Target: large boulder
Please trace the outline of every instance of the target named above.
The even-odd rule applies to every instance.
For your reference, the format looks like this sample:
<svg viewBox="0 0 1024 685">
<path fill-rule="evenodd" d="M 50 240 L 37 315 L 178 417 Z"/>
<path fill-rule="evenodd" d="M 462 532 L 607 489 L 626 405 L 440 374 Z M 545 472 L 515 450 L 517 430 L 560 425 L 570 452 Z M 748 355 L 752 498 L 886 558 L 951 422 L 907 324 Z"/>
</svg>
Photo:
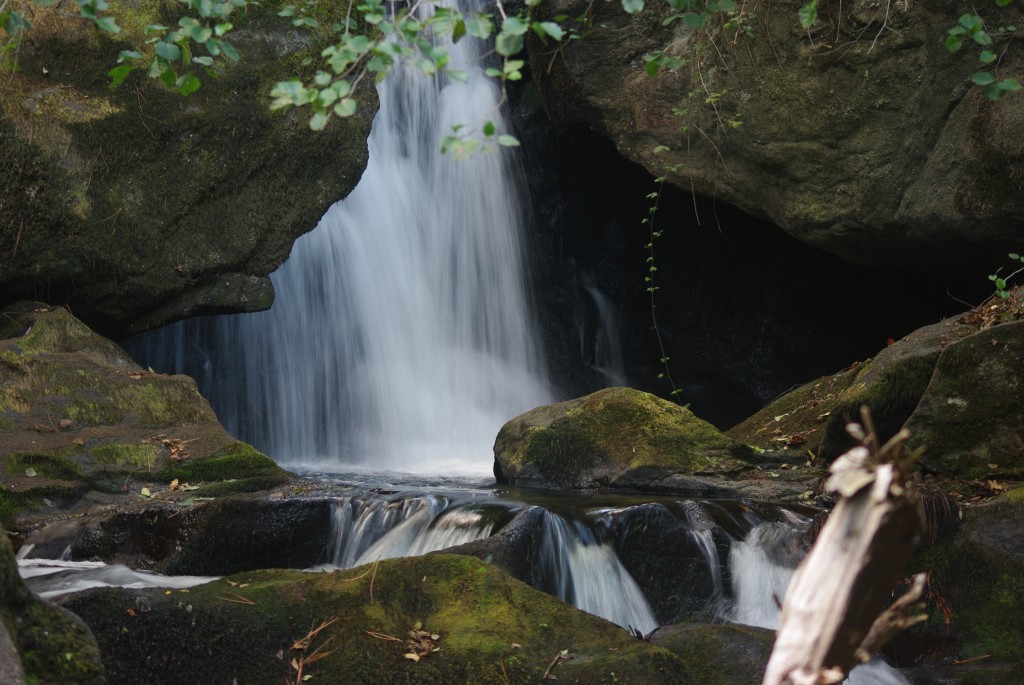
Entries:
<svg viewBox="0 0 1024 685">
<path fill-rule="evenodd" d="M 633 638 L 623 629 L 535 590 L 475 558 L 453 555 L 431 555 L 424 557 L 397 559 L 335 573 L 305 573 L 297 571 L 254 571 L 179 592 L 111 589 L 83 592 L 63 604 L 84 618 L 97 637 L 109 677 L 115 682 L 148 683 L 217 682 L 278 683 L 297 672 L 290 662 L 306 658 L 302 673 L 325 683 L 408 683 L 537 682 L 548 671 L 562 682 L 609 682 L 612 671 L 621 683 L 698 683 L 687 675 L 679 658 L 667 650 Z M 407 658 L 409 632 L 426 631 L 417 659 Z M 323 622 L 329 623 L 301 649 L 298 643 Z M 562 649 L 571 660 L 556 665 Z"/>
<path fill-rule="evenodd" d="M 136 499 L 144 486 L 152 495 L 178 481 L 172 496 L 214 495 L 232 491 L 262 490 L 291 478 L 268 457 L 236 439 L 224 429 L 190 377 L 155 374 L 138 366 L 112 342 L 97 335 L 64 309 L 29 303 L 8 307 L 0 327 L 0 522 L 10 520 L 20 509 L 42 507 L 41 511 L 55 513 L 52 507 L 72 504 L 91 491 L 93 501 L 120 497 Z M 190 489 L 204 483 L 203 490 Z"/>
<path fill-rule="evenodd" d="M 5 535 L 0 534 L 0 681 L 7 685 L 101 685 L 106 682 L 98 648 L 91 633 L 78 617 L 36 597 L 24 585 L 19 575 L 15 558 L 9 541 Z"/>
<path fill-rule="evenodd" d="M 143 27 L 150 24 L 176 25 L 186 6 L 168 1 L 156 3 L 113 3 L 111 11 L 124 29 L 115 36 L 100 33 L 78 15 L 77 4 L 34 9 L 33 26 L 13 56 L 19 66 L 0 81 L 0 271 L 0 304 L 24 297 L 68 304 L 79 317 L 107 335 L 128 334 L 193 314 L 214 311 L 253 311 L 269 308 L 274 292 L 267 276 L 286 259 L 296 238 L 314 227 L 327 208 L 354 188 L 366 163 L 369 126 L 376 104 L 372 85 L 359 89 L 360 113 L 315 134 L 308 129 L 305 112 L 270 113 L 269 92 L 275 82 L 313 69 L 300 64 L 306 55 L 315 55 L 323 38 L 314 32 L 298 32 L 276 14 L 283 2 L 253 4 L 232 18 L 237 27 L 229 36 L 242 56 L 239 63 L 217 68 L 220 78 L 202 77 L 203 87 L 186 99 L 138 70 L 111 93 L 106 75 L 124 49 L 150 50 Z"/>
<path fill-rule="evenodd" d="M 724 435 L 708 423 L 697 418 L 686 408 L 646 393 L 628 388 L 607 388 L 578 399 L 537 408 L 511 420 L 502 427 L 495 441 L 495 475 L 499 483 L 545 487 L 581 489 L 599 487 L 670 491 L 686 490 L 687 484 L 700 489 L 700 479 L 688 480 L 691 476 L 721 477 L 750 468 L 754 452 L 743 444 Z"/>
<path fill-rule="evenodd" d="M 856 263 L 973 274 L 1003 262 L 1007 251 L 1018 250 L 1024 218 L 1024 142 L 1017 133 L 1024 125 L 1024 99 L 1013 96 L 992 103 L 970 80 L 980 66 L 973 45 L 952 56 L 942 43 L 966 8 L 954 3 L 819 3 L 819 20 L 809 32 L 801 28 L 797 13 L 804 0 L 784 0 L 754 9 L 741 5 L 727 23 L 719 15 L 697 30 L 680 21 L 662 24 L 673 12 L 664 2 L 652 3 L 638 16 L 628 16 L 616 2 L 592 3 L 585 0 L 547 0 L 543 6 L 550 15 L 587 16 L 586 38 L 560 46 L 556 55 L 537 41 L 531 55 L 549 110 L 562 123 L 581 121 L 613 141 L 621 154 L 678 187 L 722 200 L 772 222 L 799 239 Z M 990 2 L 977 7 L 990 29 L 1024 22 L 1019 3 L 1002 9 Z M 1022 56 L 1012 45 L 999 56 L 998 77 L 1024 79 Z M 648 76 L 643 68 L 648 55 L 660 52 L 685 61 L 684 67 Z"/>
<path fill-rule="evenodd" d="M 960 528 L 939 536 L 934 544 L 922 547 L 913 558 L 907 572 L 930 571 L 928 621 L 898 637 L 891 648 L 900 661 L 907 666 L 943 661 L 956 682 L 987 684 L 1021 682 L 1024 669 L 1024 583 L 1019 570 L 1024 560 L 1024 545 L 1020 533 L 1024 528 L 1024 489 L 1019 487 L 993 500 L 966 508 Z M 948 658 L 951 653 L 957 656 L 951 668 Z"/>
<path fill-rule="evenodd" d="M 851 420 L 859 420 L 859 407 L 870 407 L 881 437 L 886 440 L 903 427 L 911 431 L 910 446 L 924 448 L 921 464 L 928 471 L 944 477 L 959 478 L 997 477 L 1024 480 L 1024 392 L 1024 289 L 1018 288 L 1007 300 L 996 299 L 968 313 L 915 331 L 879 352 L 875 358 L 803 386 L 780 398 L 728 432 L 732 437 L 766 449 L 810 450 L 813 455 L 830 461 L 854 444 L 844 429 Z"/>
</svg>

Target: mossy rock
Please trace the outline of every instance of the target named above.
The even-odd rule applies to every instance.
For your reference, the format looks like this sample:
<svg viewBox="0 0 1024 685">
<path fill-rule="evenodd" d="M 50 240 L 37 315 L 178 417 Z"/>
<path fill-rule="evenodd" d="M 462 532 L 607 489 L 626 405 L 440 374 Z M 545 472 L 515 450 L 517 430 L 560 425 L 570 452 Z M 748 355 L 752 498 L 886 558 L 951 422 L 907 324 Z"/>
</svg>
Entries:
<svg viewBox="0 0 1024 685">
<path fill-rule="evenodd" d="M 572 659 L 550 669 L 560 682 L 692 684 L 721 681 L 726 668 L 703 670 L 713 651 L 702 656 L 699 671 L 669 650 L 634 638 L 618 627 L 535 590 L 475 558 L 446 554 L 393 560 L 336 573 L 312 574 L 290 571 L 262 571 L 247 573 L 168 595 L 159 590 L 97 590 L 66 599 L 65 605 L 86 619 L 101 645 L 108 674 L 113 681 L 150 683 L 215 682 L 278 683 L 289 673 L 289 661 L 304 654 L 291 646 L 325 621 L 337 619 L 316 636 L 305 655 L 319 648 L 328 656 L 305 666 L 304 673 L 327 683 L 537 683 L 563 649 Z M 437 636 L 437 650 L 416 661 L 406 658 L 408 632 L 419 627 Z M 715 680 L 701 679 L 710 672 Z"/>
<path fill-rule="evenodd" d="M 1024 488 L 1017 488 L 987 503 L 966 508 L 961 529 L 939 539 L 935 544 L 918 550 L 910 562 L 908 573 L 931 572 L 929 591 L 928 621 L 896 638 L 893 648 L 902 660 L 947 660 L 951 656 L 958 662 L 979 658 L 959 668 L 958 682 L 1020 682 L 1010 674 L 1019 674 L 1024 660 L 1024 578 L 1019 571 L 1024 561 L 1024 543 L 1020 534 L 1024 527 Z"/>
<path fill-rule="evenodd" d="M 989 328 L 950 346 L 944 350 L 916 408 L 905 425 L 911 434 L 911 445 L 924 447 L 922 467 L 943 475 L 964 478 L 989 478 L 1024 480 L 1024 330 L 1024 320 Z"/>
<path fill-rule="evenodd" d="M 0 521 L 9 523 L 18 511 L 47 500 L 59 506 L 75 500 L 89 490 L 128 492 L 134 498 L 144 484 L 166 488 L 173 479 L 207 487 L 206 495 L 267 490 L 291 477 L 266 456 L 228 435 L 190 377 L 157 374 L 142 369 L 111 341 L 96 334 L 62 308 L 52 308 L 36 303 L 20 303 L 7 308 L 9 325 L 3 329 L 9 336 L 0 342 L 0 472 Z"/>
<path fill-rule="evenodd" d="M 8 678 L 24 676 L 24 682 L 42 685 L 100 685 L 106 682 L 98 648 L 92 635 L 78 617 L 34 596 L 22 583 L 10 543 L 5 535 L 0 534 L 0 656 L 6 657 L 0 668 L 0 675 Z M 16 654 L 4 654 L 5 636 L 9 636 L 8 649 L 12 644 Z M 8 659 L 12 658 L 20 660 L 20 668 Z"/>
<path fill-rule="evenodd" d="M 495 444 L 495 474 L 499 483 L 561 488 L 638 487 L 655 483 L 675 474 L 724 476 L 749 467 L 754 454 L 750 448 L 722 434 L 710 424 L 697 418 L 685 408 L 643 392 L 627 388 L 608 388 L 578 399 L 537 408 L 506 423 L 498 434 Z"/>
<path fill-rule="evenodd" d="M 153 49 L 143 28 L 151 23 L 173 26 L 188 9 L 178 2 L 114 2 L 110 10 L 123 29 L 116 35 L 102 33 L 80 18 L 77 6 L 35 7 L 31 27 L 13 56 L 20 67 L 0 80 L 0 169 L 0 181 L 0 304 L 43 294 L 53 301 L 67 303 L 80 318 L 107 334 L 128 334 L 195 313 L 266 310 L 274 298 L 268 275 L 286 259 L 296 238 L 314 228 L 327 208 L 352 190 L 365 168 L 370 125 L 377 99 L 370 81 L 357 89 L 358 113 L 350 119 L 336 119 L 319 134 L 309 131 L 306 112 L 270 112 L 268 96 L 275 82 L 295 76 L 311 78 L 317 67 L 302 65 L 303 58 L 317 56 L 332 32 L 327 28 L 345 14 L 343 5 L 317 7 L 321 30 L 297 30 L 277 13 L 284 0 L 256 3 L 231 15 L 235 28 L 227 37 L 242 55 L 238 64 L 219 59 L 216 80 L 200 72 L 203 87 L 186 99 L 138 69 L 111 92 L 108 74 L 122 50 L 140 50 L 147 65 Z"/>
<path fill-rule="evenodd" d="M 881 439 L 886 441 L 904 427 L 911 432 L 910 447 L 923 447 L 922 467 L 942 477 L 1024 479 L 1024 391 L 1024 321 L 1016 320 L 1024 303 L 1024 290 L 1018 289 L 1008 301 L 990 302 L 959 317 L 921 328 L 882 350 L 873 359 L 805 385 L 783 396 L 728 432 L 730 436 L 763 448 L 807 452 L 829 463 L 855 444 L 844 428 L 851 421 L 860 421 L 859 407 L 868 406 Z"/>
<path fill-rule="evenodd" d="M 775 631 L 740 625 L 683 624 L 667 625 L 658 629 L 651 637 L 652 643 L 665 648 L 682 658 L 687 675 L 703 685 L 760 685 L 775 638 Z"/>
</svg>

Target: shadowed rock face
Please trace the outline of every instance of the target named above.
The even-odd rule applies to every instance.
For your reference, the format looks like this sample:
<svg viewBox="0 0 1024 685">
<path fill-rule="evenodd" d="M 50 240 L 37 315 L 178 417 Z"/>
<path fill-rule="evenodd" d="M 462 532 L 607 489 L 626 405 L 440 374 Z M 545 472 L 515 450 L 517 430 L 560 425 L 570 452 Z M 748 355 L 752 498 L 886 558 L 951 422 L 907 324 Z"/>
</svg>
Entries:
<svg viewBox="0 0 1024 685">
<path fill-rule="evenodd" d="M 680 21 L 661 26 L 670 9 L 658 2 L 632 18 L 615 3 L 591 4 L 594 29 L 582 40 L 567 44 L 553 60 L 542 46 L 533 46 L 536 69 L 550 110 L 560 122 L 582 121 L 613 141 L 620 153 L 658 175 L 678 164 L 668 178 L 675 186 L 718 198 L 771 221 L 799 239 L 857 263 L 947 272 L 972 271 L 1002 262 L 1024 226 L 1024 201 L 1018 190 L 1024 180 L 1024 144 L 1014 132 L 1024 126 L 1024 100 L 1012 97 L 993 103 L 968 82 L 978 65 L 971 49 L 951 56 L 942 42 L 963 9 L 954 5 L 845 3 L 823 7 L 810 36 L 798 26 L 797 11 L 803 0 L 789 0 L 759 6 L 739 23 L 750 25 L 753 37 L 722 28 L 720 18 L 695 31 Z M 691 61 L 687 66 L 651 77 L 644 73 L 645 54 L 659 50 Z M 589 8 L 584 0 L 551 0 L 544 5 L 554 15 L 578 16 Z M 990 2 L 984 18 L 993 25 L 1020 23 L 1020 8 L 1000 9 Z M 1021 55 L 1012 44 L 999 71 L 1000 77 L 1022 77 Z"/>
<path fill-rule="evenodd" d="M 137 70 L 114 93 L 108 90 L 106 72 L 116 64 L 120 49 L 144 49 L 143 25 L 176 25 L 179 5 L 154 3 L 113 8 L 124 30 L 115 38 L 98 35 L 70 9 L 39 9 L 17 55 L 20 70 L 0 82 L 0 262 L 0 303 L 27 297 L 70 306 L 79 318 L 104 334 L 119 336 L 202 312 L 263 310 L 273 302 L 273 289 L 267 276 L 287 258 L 294 239 L 313 228 L 326 209 L 355 187 L 367 160 L 366 140 L 376 103 L 372 86 L 361 89 L 359 114 L 316 135 L 307 128 L 305 114 L 268 111 L 272 83 L 302 72 L 301 59 L 319 50 L 315 33 L 295 33 L 287 21 L 275 16 L 279 3 L 270 2 L 237 18 L 231 37 L 243 59 L 221 70 L 221 79 L 203 78 L 203 88 L 184 99 Z"/>
</svg>

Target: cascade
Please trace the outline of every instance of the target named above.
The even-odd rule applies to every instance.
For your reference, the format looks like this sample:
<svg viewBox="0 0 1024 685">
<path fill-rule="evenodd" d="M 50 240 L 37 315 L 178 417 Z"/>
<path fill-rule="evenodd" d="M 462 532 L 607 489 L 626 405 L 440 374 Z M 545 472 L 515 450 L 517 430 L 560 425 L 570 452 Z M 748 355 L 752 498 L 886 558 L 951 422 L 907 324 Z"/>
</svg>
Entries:
<svg viewBox="0 0 1024 685">
<path fill-rule="evenodd" d="M 625 386 L 629 385 L 625 368 L 625 363 L 620 336 L 620 324 L 619 317 L 611 300 L 597 287 L 596 280 L 591 272 L 585 270 L 581 277 L 581 285 L 589 300 L 590 307 L 584 306 L 585 311 L 577 313 L 577 325 L 579 336 L 581 358 L 603 377 L 608 386 Z M 588 312 L 592 307 L 593 315 Z"/>
<path fill-rule="evenodd" d="M 609 542 L 599 541 L 590 528 L 578 521 L 571 523 L 559 515 L 545 511 L 539 554 L 539 565 L 542 578 L 539 588 L 553 594 L 581 609 L 607 619 L 635 633 L 645 635 L 659 626 L 642 591 L 624 567 Z"/>
<path fill-rule="evenodd" d="M 356 190 L 329 210 L 315 230 L 298 240 L 288 261 L 271 276 L 278 298 L 269 312 L 188 321 L 126 343 L 128 350 L 153 369 L 192 374 L 228 429 L 285 464 L 331 472 L 356 467 L 436 473 L 489 473 L 493 438 L 506 420 L 550 400 L 542 357 L 535 344 L 525 283 L 521 238 L 523 203 L 515 157 L 506 148 L 460 161 L 440 154 L 441 141 L 457 123 L 477 127 L 490 118 L 502 129 L 498 88 L 483 72 L 485 65 L 473 38 L 448 46 L 454 65 L 470 73 L 466 84 L 428 77 L 400 65 L 379 85 L 380 107 L 369 140 L 369 162 Z"/>
</svg>

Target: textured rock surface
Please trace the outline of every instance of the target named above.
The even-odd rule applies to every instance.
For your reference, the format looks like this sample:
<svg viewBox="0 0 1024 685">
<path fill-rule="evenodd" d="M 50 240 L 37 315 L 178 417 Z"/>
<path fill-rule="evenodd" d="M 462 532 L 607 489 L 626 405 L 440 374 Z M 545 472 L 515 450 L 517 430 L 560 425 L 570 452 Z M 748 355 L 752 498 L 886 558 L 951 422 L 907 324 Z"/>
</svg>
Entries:
<svg viewBox="0 0 1024 685">
<path fill-rule="evenodd" d="M 921 464 L 927 470 L 946 477 L 1024 479 L 1024 429 L 1019 418 L 1024 415 L 1024 319 L 1024 289 L 1017 289 L 1009 299 L 990 302 L 963 315 L 923 328 L 882 350 L 875 358 L 792 391 L 728 432 L 731 436 L 768 449 L 808 450 L 830 461 L 853 445 L 844 426 L 859 416 L 859 406 L 869 406 L 884 440 L 905 426 L 911 433 L 910 446 L 924 448 Z"/>
<path fill-rule="evenodd" d="M 637 17 L 626 16 L 617 3 L 588 3 L 584 0 L 549 0 L 544 6 L 554 15 L 577 16 L 590 10 L 594 26 L 585 39 L 568 44 L 553 57 L 540 45 L 532 53 L 550 110 L 563 122 L 581 120 L 614 141 L 620 153 L 658 175 L 679 164 L 669 182 L 728 202 L 771 221 L 798 238 L 857 263 L 949 271 L 975 270 L 1003 262 L 1006 250 L 1017 250 L 1024 219 L 1024 199 L 1018 191 L 1024 181 L 1024 143 L 1015 132 L 1024 127 L 1024 99 L 1011 97 L 993 104 L 969 81 L 978 64 L 971 48 L 950 56 L 942 42 L 964 8 L 949 4 L 855 2 L 821 5 L 818 23 L 808 35 L 797 23 L 798 0 L 748 6 L 738 24 L 750 26 L 755 37 L 722 26 L 721 18 L 696 31 L 678 20 L 666 28 L 660 24 L 670 11 L 663 3 L 652 3 Z M 644 73 L 644 55 L 658 50 L 691 61 L 680 69 L 650 77 Z M 1016 5 L 1001 10 L 990 3 L 977 9 L 992 26 L 1022 23 L 1021 9 Z M 999 67 L 998 76 L 1024 78 L 1020 48 L 1012 41 Z"/>
<path fill-rule="evenodd" d="M 26 682 L 41 685 L 100 685 L 106 682 L 98 648 L 92 635 L 78 617 L 36 597 L 26 588 L 18 574 L 16 561 L 6 535 L 0 533 L 0 658 L 0 681 L 7 685 L 21 685 Z"/>
<path fill-rule="evenodd" d="M 189 377 L 154 374 L 138 367 L 112 342 L 96 334 L 63 309 L 28 303 L 7 307 L 0 328 L 0 520 L 6 520 L 21 508 L 42 505 L 47 512 L 52 505 L 71 504 L 90 491 L 135 500 L 142 486 L 149 483 L 151 491 L 166 490 L 173 480 L 206 485 L 206 489 L 189 494 L 213 495 L 231 491 L 263 489 L 287 480 L 290 476 L 268 458 L 226 432 Z"/>
<path fill-rule="evenodd" d="M 316 47 L 316 35 L 294 32 L 286 21 L 276 16 L 278 2 L 265 3 L 236 18 L 232 39 L 243 58 L 215 80 L 204 77 L 202 89 L 184 99 L 145 76 L 145 68 L 131 75 L 114 93 L 108 91 L 106 74 L 124 48 L 146 49 L 142 26 L 157 23 L 175 26 L 184 6 L 174 3 L 118 3 L 112 8 L 124 29 L 116 39 L 99 35 L 70 8 L 35 9 L 34 25 L 16 54 L 20 70 L 0 80 L 0 266 L 0 304 L 24 297 L 69 305 L 80 318 L 107 335 L 122 335 L 192 314 L 210 311 L 254 311 L 270 307 L 274 292 L 266 276 L 286 259 L 296 237 L 312 229 L 329 205 L 348 194 L 358 180 L 366 163 L 366 140 L 375 103 L 372 87 L 363 90 L 360 114 L 344 123 L 336 121 L 319 135 L 308 130 L 304 113 L 271 113 L 268 108 L 271 84 L 301 71 L 301 59 Z"/>
<path fill-rule="evenodd" d="M 666 489 L 658 486 L 674 476 L 720 476 L 737 472 L 749 466 L 753 452 L 742 444 L 725 436 L 708 423 L 696 418 L 687 409 L 649 394 L 627 388 L 608 388 L 582 398 L 537 408 L 506 423 L 498 434 L 495 444 L 495 474 L 499 483 L 564 488 L 614 487 L 648 490 Z"/>
<path fill-rule="evenodd" d="M 305 672 L 326 683 L 531 683 L 539 681 L 550 663 L 564 648 L 574 659 L 551 669 L 560 682 L 607 683 L 613 670 L 622 683 L 699 683 L 683 674 L 681 659 L 667 650 L 630 637 L 624 630 L 531 588 L 474 558 L 452 555 L 430 555 L 425 557 L 385 560 L 376 565 L 332 573 L 306 573 L 295 571 L 255 571 L 167 596 L 160 590 L 93 590 L 66 601 L 66 605 L 84 618 L 97 636 L 112 681 L 144 683 L 221 682 L 280 683 L 288 672 L 290 660 L 304 654 L 289 648 L 324 620 L 339 619 L 319 634 L 305 655 L 321 647 L 327 658 L 307 664 Z M 437 635 L 437 650 L 414 662 L 404 657 L 408 632 L 418 628 Z M 142 605 L 147 612 L 125 611 Z"/>
</svg>

